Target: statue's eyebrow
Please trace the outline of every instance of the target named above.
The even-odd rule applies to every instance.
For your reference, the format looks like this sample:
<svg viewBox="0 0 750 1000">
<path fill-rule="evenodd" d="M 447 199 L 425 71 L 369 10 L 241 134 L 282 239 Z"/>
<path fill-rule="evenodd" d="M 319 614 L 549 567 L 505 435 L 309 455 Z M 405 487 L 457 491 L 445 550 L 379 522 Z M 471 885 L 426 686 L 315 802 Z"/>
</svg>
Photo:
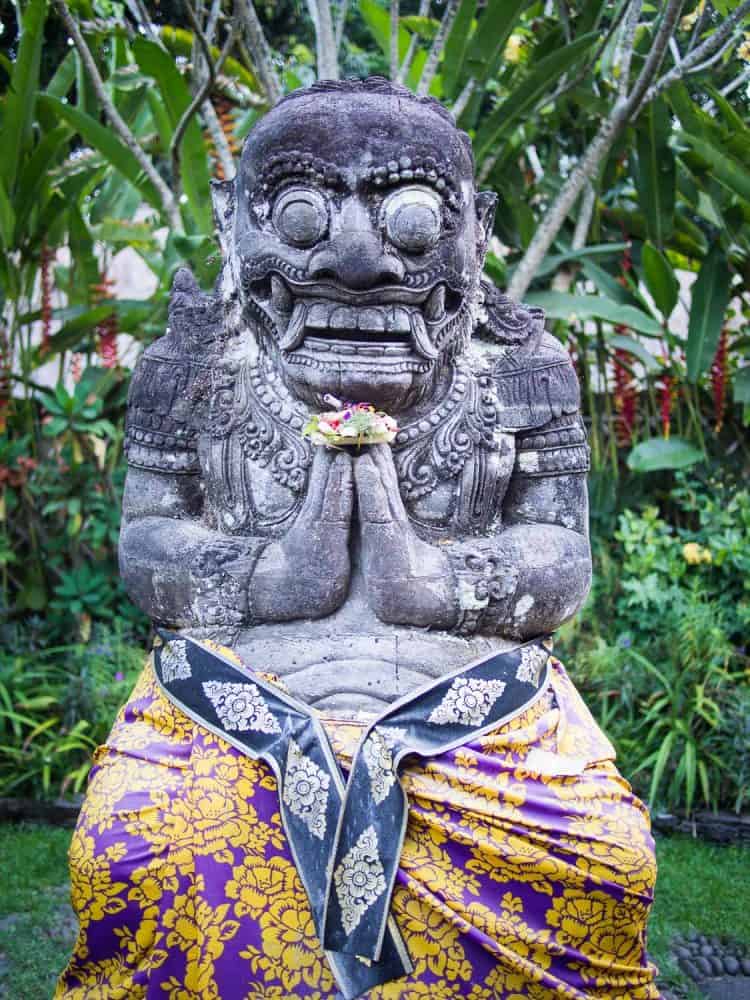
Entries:
<svg viewBox="0 0 750 1000">
<path fill-rule="evenodd" d="M 451 177 L 450 167 L 433 157 L 416 157 L 402 156 L 397 160 L 392 160 L 371 166 L 364 172 L 363 179 L 367 184 L 377 188 L 383 188 L 414 182 L 432 187 L 442 195 L 448 206 L 456 210 L 459 208 L 456 186 Z"/>
<path fill-rule="evenodd" d="M 336 190 L 346 186 L 346 176 L 343 170 L 335 164 L 326 161 L 312 153 L 291 150 L 274 155 L 267 160 L 260 174 L 259 185 L 264 192 L 270 192 L 285 180 L 292 179 L 313 183 Z"/>
</svg>

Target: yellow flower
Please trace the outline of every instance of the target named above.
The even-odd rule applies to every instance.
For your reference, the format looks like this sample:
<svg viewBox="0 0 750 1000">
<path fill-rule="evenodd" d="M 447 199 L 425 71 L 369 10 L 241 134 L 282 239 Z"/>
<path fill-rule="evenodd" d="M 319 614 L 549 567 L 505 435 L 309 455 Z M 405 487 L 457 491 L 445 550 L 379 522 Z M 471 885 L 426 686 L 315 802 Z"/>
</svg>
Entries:
<svg viewBox="0 0 750 1000">
<path fill-rule="evenodd" d="M 240 926 L 237 921 L 226 919 L 229 908 L 228 902 L 214 908 L 200 896 L 205 890 L 205 881 L 200 875 L 184 894 L 175 896 L 173 908 L 166 910 L 163 917 L 164 926 L 170 929 L 166 939 L 167 947 L 175 946 L 187 954 L 188 961 L 204 969 L 209 966 L 223 953 L 224 943 L 234 937 Z"/>
<path fill-rule="evenodd" d="M 449 980 L 461 979 L 470 982 L 473 968 L 466 959 L 464 950 L 458 941 L 459 931 L 437 908 L 432 906 L 425 900 L 409 896 L 402 890 L 397 890 L 394 900 L 399 924 L 407 947 L 414 960 L 416 973 L 421 975 L 426 969 L 439 976 L 444 976 Z"/>
<path fill-rule="evenodd" d="M 149 908 L 160 901 L 165 892 L 176 892 L 179 884 L 175 865 L 167 861 L 161 856 L 157 856 L 146 866 L 142 866 L 133 870 L 130 876 L 131 887 L 128 893 L 128 899 L 136 902 L 145 909 Z"/>
<path fill-rule="evenodd" d="M 85 930 L 91 922 L 101 920 L 105 915 L 111 915 L 121 912 L 126 906 L 125 898 L 120 897 L 128 887 L 125 882 L 113 882 L 109 864 L 104 855 L 96 855 L 94 839 L 86 834 L 79 828 L 74 833 L 69 852 L 71 876 L 71 899 L 78 918 L 81 930 Z"/>
<path fill-rule="evenodd" d="M 559 943 L 578 950 L 598 966 L 608 967 L 614 963 L 638 966 L 643 945 L 639 934 L 645 923 L 646 905 L 635 900 L 622 902 L 599 890 L 566 889 L 562 896 L 553 900 L 552 908 L 546 911 L 546 921 L 551 928 L 556 928 L 555 937 Z"/>
<path fill-rule="evenodd" d="M 237 916 L 249 915 L 256 919 L 266 910 L 271 900 L 277 897 L 284 898 L 289 902 L 303 898 L 303 890 L 295 868 L 288 860 L 282 857 L 273 857 L 268 861 L 253 855 L 248 855 L 243 863 L 232 870 L 232 879 L 226 883 L 225 891 L 228 898 L 238 900 L 234 908 Z"/>
<path fill-rule="evenodd" d="M 709 548 L 705 548 L 694 542 L 689 542 L 684 545 L 682 549 L 683 558 L 687 563 L 695 565 L 703 562 L 712 563 L 712 554 Z"/>
<path fill-rule="evenodd" d="M 266 824 L 259 821 L 256 812 L 249 802 L 207 779 L 199 782 L 187 797 L 163 802 L 160 809 L 145 809 L 126 825 L 127 832 L 151 842 L 155 849 L 171 850 L 170 856 L 180 871 L 191 870 L 194 855 L 209 856 L 222 863 L 233 864 L 236 856 L 230 847 L 261 853 L 274 831 Z"/>
<path fill-rule="evenodd" d="M 504 60 L 509 63 L 516 64 L 520 62 L 522 57 L 524 46 L 524 40 L 520 35 L 513 33 L 509 38 L 506 44 L 504 52 Z"/>
<path fill-rule="evenodd" d="M 739 58 L 750 63 L 750 33 L 745 35 L 745 39 L 739 47 L 737 51 L 737 54 Z"/>
<path fill-rule="evenodd" d="M 310 911 L 303 901 L 281 897 L 272 902 L 266 912 L 261 915 L 259 922 L 261 930 L 264 956 L 267 967 L 274 968 L 287 990 L 291 991 L 303 980 L 309 987 L 319 987 L 323 992 L 333 987 L 333 980 L 319 944 Z"/>
</svg>

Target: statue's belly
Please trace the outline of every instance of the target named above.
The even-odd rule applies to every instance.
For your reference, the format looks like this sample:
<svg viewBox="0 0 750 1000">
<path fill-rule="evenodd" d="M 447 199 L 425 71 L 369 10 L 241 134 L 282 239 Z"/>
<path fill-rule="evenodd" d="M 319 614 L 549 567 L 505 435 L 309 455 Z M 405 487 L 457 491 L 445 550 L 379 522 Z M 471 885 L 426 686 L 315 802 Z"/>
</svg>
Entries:
<svg viewBox="0 0 750 1000">
<path fill-rule="evenodd" d="M 478 636 L 464 638 L 443 632 L 398 626 L 371 627 L 369 622 L 357 629 L 356 623 L 337 622 L 337 615 L 326 619 L 265 625 L 243 630 L 231 645 L 249 666 L 278 675 L 292 694 L 321 711 L 347 717 L 381 712 L 392 702 L 434 679 L 492 651 L 514 646 L 514 641 Z"/>
</svg>

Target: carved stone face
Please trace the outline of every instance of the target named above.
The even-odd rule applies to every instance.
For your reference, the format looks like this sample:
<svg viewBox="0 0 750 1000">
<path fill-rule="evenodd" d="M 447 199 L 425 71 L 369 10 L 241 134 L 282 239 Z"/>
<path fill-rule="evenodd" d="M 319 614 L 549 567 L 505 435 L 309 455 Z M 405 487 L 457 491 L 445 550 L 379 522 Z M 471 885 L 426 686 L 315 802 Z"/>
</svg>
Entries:
<svg viewBox="0 0 750 1000">
<path fill-rule="evenodd" d="M 238 176 L 232 247 L 242 309 L 261 326 L 264 348 L 274 353 L 284 381 L 297 396 L 318 407 L 327 393 L 346 400 L 366 400 L 395 412 L 413 404 L 433 387 L 441 364 L 464 348 L 472 328 L 486 236 L 484 216 L 491 214 L 492 199 L 475 198 L 471 154 L 460 132 L 434 108 L 398 93 L 362 89 L 304 92 L 276 107 L 253 129 L 244 150 Z"/>
</svg>

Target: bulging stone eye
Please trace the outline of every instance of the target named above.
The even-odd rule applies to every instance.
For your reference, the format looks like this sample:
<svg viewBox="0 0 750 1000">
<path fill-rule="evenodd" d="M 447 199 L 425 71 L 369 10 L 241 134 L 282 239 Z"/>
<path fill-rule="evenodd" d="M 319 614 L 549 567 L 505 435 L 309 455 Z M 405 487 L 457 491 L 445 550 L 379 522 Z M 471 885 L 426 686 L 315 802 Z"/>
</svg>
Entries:
<svg viewBox="0 0 750 1000">
<path fill-rule="evenodd" d="M 389 241 L 400 249 L 413 253 L 421 253 L 434 246 L 440 235 L 442 224 L 442 213 L 440 196 L 428 188 L 420 187 L 409 187 L 397 190 L 385 200 L 382 211 L 385 228 Z"/>
<path fill-rule="evenodd" d="M 295 187 L 284 191 L 275 202 L 272 219 L 275 228 L 284 241 L 298 247 L 310 247 L 319 241 L 328 230 L 328 207 L 324 198 L 318 191 L 308 188 Z"/>
</svg>

